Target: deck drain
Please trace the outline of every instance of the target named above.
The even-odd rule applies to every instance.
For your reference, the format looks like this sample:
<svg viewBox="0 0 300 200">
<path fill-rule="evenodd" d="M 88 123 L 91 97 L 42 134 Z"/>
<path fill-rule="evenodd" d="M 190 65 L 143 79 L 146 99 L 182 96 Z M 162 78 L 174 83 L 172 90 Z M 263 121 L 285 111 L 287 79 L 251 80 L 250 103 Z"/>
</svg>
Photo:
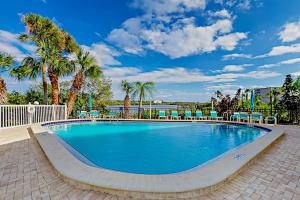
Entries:
<svg viewBox="0 0 300 200">
<path fill-rule="evenodd" d="M 237 154 L 232 157 L 237 160 L 241 160 L 242 158 L 246 157 L 246 154 L 244 153 L 240 153 L 242 154 Z"/>
</svg>

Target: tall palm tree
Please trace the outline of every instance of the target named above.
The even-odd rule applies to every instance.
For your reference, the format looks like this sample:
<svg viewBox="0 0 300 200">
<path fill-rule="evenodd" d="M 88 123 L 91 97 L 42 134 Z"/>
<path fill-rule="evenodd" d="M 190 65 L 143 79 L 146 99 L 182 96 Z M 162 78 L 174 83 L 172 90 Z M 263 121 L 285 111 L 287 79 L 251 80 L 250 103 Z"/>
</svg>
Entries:
<svg viewBox="0 0 300 200">
<path fill-rule="evenodd" d="M 102 72 L 100 68 L 97 64 L 95 58 L 88 53 L 90 52 L 84 52 L 81 48 L 77 54 L 77 58 L 76 63 L 78 64 L 79 68 L 73 80 L 73 82 L 70 91 L 67 104 L 68 114 L 71 114 L 76 98 L 84 83 L 84 79 L 87 77 L 88 78 L 94 78 L 92 79 L 98 78 L 101 76 Z"/>
<path fill-rule="evenodd" d="M 124 99 L 124 112 L 125 110 L 124 117 L 125 119 L 129 119 L 130 117 L 130 96 L 129 96 L 132 92 L 134 88 L 133 85 L 125 80 L 122 80 L 121 85 L 122 90 L 126 93 L 126 95 Z"/>
<path fill-rule="evenodd" d="M 41 69 L 42 71 L 43 83 L 44 97 L 44 101 L 46 101 L 47 91 L 46 71 L 48 70 L 49 77 L 52 87 L 52 103 L 57 105 L 59 102 L 59 75 L 66 75 L 62 72 L 70 73 L 66 69 L 67 59 L 65 58 L 66 54 L 75 52 L 78 48 L 78 46 L 73 38 L 69 34 L 64 31 L 60 29 L 49 19 L 40 16 L 35 14 L 28 14 L 23 19 L 27 29 L 27 33 L 20 35 L 19 39 L 23 41 L 30 41 L 36 44 L 38 48 L 38 52 L 37 52 L 44 62 Z M 64 69 L 57 69 L 61 67 Z"/>
<path fill-rule="evenodd" d="M 13 57 L 6 55 L 2 53 L 0 53 L 0 73 L 1 73 L 8 70 L 9 67 L 13 65 Z M 7 96 L 7 90 L 6 85 L 3 79 L 0 76 L 0 104 L 2 104 L 6 102 Z"/>
<path fill-rule="evenodd" d="M 155 86 L 154 82 L 147 82 L 143 83 L 139 81 L 138 81 L 134 83 L 134 88 L 132 96 L 133 96 L 133 100 L 136 96 L 139 96 L 139 100 L 138 115 L 139 120 L 141 117 L 142 102 L 145 98 L 145 97 L 149 95 L 152 96 L 152 94 L 154 90 L 154 86 Z"/>
</svg>

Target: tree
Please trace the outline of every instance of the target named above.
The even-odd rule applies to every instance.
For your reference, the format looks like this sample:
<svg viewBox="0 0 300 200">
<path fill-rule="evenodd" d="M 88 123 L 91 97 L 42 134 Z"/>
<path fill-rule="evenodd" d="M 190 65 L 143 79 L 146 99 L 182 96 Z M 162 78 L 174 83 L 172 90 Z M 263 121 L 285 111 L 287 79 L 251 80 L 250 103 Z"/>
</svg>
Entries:
<svg viewBox="0 0 300 200">
<path fill-rule="evenodd" d="M 276 109 L 277 109 L 278 99 L 279 98 L 277 98 L 280 93 L 277 89 L 270 87 L 270 91 L 266 94 L 266 97 L 269 97 L 269 101 L 270 111 L 269 115 L 271 115 L 272 117 L 273 112 L 273 108 Z"/>
<path fill-rule="evenodd" d="M 241 94 L 241 89 L 238 89 L 234 97 L 232 98 L 231 99 L 230 95 L 225 95 L 225 96 L 219 91 L 216 92 L 216 98 L 212 98 L 212 100 L 214 103 L 216 109 L 219 113 L 223 113 L 226 112 L 229 114 L 230 114 L 238 108 L 239 99 Z"/>
<path fill-rule="evenodd" d="M 130 104 L 131 104 L 130 100 L 130 96 L 129 96 L 132 92 L 134 88 L 133 89 L 133 85 L 125 80 L 122 80 L 121 85 L 122 90 L 124 91 L 126 95 L 124 99 L 124 110 L 125 112 L 124 117 L 125 119 L 129 119 L 130 117 Z"/>
<path fill-rule="evenodd" d="M 293 80 L 291 75 L 289 73 L 286 77 L 285 81 L 282 87 L 282 97 L 280 103 L 281 106 L 288 111 L 289 115 L 289 121 L 293 120 L 292 119 L 292 110 L 294 109 L 295 105 L 294 99 L 293 96 Z"/>
<path fill-rule="evenodd" d="M 12 92 L 8 94 L 8 103 L 11 104 L 16 104 L 18 105 L 27 104 L 26 100 L 26 96 L 25 95 L 20 93 L 16 91 L 12 91 Z"/>
<path fill-rule="evenodd" d="M 72 112 L 75 101 L 79 91 L 80 91 L 84 83 L 84 79 L 87 77 L 88 78 L 99 78 L 102 73 L 101 69 L 100 68 L 97 64 L 95 58 L 88 53 L 90 52 L 84 52 L 81 48 L 77 54 L 77 58 L 76 62 L 79 66 L 80 68 L 76 74 L 73 81 L 70 91 L 68 99 L 67 107 L 68 111 L 68 115 Z"/>
<path fill-rule="evenodd" d="M 112 97 L 111 84 L 111 80 L 103 77 L 99 78 L 88 78 L 85 82 L 82 91 L 83 94 L 91 94 L 93 98 L 93 105 L 96 107 L 102 109 L 100 110 L 104 110 L 108 103 L 111 99 Z M 85 102 L 89 102 L 87 100 L 87 98 Z M 85 96 L 88 97 L 88 95 Z"/>
<path fill-rule="evenodd" d="M 59 102 L 59 76 L 63 76 L 70 73 L 68 67 L 70 64 L 67 58 L 68 54 L 75 52 L 78 48 L 78 46 L 73 38 L 69 34 L 64 31 L 59 29 L 51 20 L 35 14 L 27 14 L 23 19 L 26 26 L 27 34 L 21 34 L 19 38 L 23 41 L 30 41 L 34 43 L 38 48 L 37 52 L 40 57 L 41 65 L 43 83 L 44 97 L 46 102 L 47 91 L 46 72 L 47 69 L 52 88 L 52 103 L 57 105 Z"/>
<path fill-rule="evenodd" d="M 13 57 L 6 55 L 2 53 L 0 53 L 0 73 L 1 73 L 9 69 L 13 64 Z M 3 79 L 0 76 L 0 104 L 2 104 L 6 102 L 7 98 L 7 90 L 6 85 Z"/>
<path fill-rule="evenodd" d="M 138 81 L 134 83 L 134 87 L 132 97 L 133 95 L 133 99 L 137 96 L 139 96 L 139 100 L 138 115 L 139 120 L 141 117 L 142 102 L 145 98 L 145 97 L 149 95 L 152 96 L 152 95 L 154 88 L 155 85 L 154 82 L 147 82 L 143 83 L 139 81 Z"/>
</svg>

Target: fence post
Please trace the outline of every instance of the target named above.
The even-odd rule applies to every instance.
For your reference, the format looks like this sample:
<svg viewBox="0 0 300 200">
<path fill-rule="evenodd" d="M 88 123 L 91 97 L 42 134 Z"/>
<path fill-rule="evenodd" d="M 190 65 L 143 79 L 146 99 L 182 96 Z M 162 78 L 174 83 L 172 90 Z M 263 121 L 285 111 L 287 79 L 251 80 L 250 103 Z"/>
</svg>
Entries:
<svg viewBox="0 0 300 200">
<path fill-rule="evenodd" d="M 68 117 L 67 108 L 67 104 L 65 102 L 64 107 L 65 115 L 65 119 L 66 121 Z"/>
<path fill-rule="evenodd" d="M 55 112 L 55 105 L 53 103 L 52 107 L 53 121 L 57 120 L 56 119 Z"/>
<path fill-rule="evenodd" d="M 0 104 L 0 128 L 2 128 L 2 106 Z"/>
<path fill-rule="evenodd" d="M 27 109 L 28 114 L 29 118 L 29 124 L 32 124 L 32 118 L 35 111 L 35 109 L 36 108 L 32 107 L 31 103 L 29 103 Z"/>
</svg>

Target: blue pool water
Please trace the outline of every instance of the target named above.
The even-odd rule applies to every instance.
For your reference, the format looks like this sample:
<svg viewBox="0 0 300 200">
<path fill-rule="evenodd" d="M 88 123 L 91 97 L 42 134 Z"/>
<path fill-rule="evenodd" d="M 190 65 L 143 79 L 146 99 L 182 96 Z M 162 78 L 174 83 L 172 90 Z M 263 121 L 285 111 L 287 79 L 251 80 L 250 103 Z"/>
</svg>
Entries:
<svg viewBox="0 0 300 200">
<path fill-rule="evenodd" d="M 268 132 L 267 130 L 258 128 L 239 125 L 204 123 L 176 122 L 94 122 L 89 123 L 54 125 L 47 127 L 54 132 L 64 141 L 95 165 L 103 168 L 125 172 L 143 174 L 164 174 L 175 173 L 189 170 L 217 157 L 224 153 L 241 145 L 252 141 Z"/>
</svg>

